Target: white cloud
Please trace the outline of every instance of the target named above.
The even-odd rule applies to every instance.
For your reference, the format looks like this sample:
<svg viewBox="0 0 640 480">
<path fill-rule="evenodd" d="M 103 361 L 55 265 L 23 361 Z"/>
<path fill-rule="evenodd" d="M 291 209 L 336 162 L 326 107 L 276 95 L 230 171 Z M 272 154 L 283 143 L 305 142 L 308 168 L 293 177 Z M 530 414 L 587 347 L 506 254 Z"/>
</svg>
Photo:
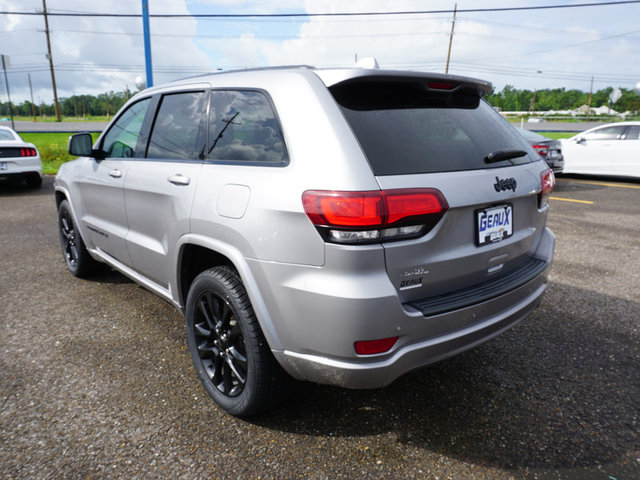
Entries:
<svg viewBox="0 0 640 480">
<path fill-rule="evenodd" d="M 151 19 L 154 78 L 156 84 L 210 70 L 288 64 L 308 64 L 320 66 L 345 66 L 353 64 L 355 57 L 375 56 L 383 68 L 415 69 L 444 72 L 452 13 L 429 15 L 218 19 Z M 506 82 L 520 88 L 587 88 L 591 75 L 595 75 L 595 89 L 610 85 L 631 87 L 640 80 L 640 65 L 634 61 L 640 46 L 640 35 L 636 33 L 617 38 L 606 37 L 637 30 L 640 5 L 630 5 L 517 12 L 473 13 L 463 9 L 514 6 L 512 0 L 492 0 L 491 4 L 477 0 L 458 0 L 458 14 L 453 41 L 450 72 L 491 80 L 500 89 Z M 145 73 L 141 18 L 50 17 L 52 45 L 59 96 L 133 88 L 135 76 Z M 151 13 L 307 13 L 448 10 L 453 6 L 449 0 L 426 1 L 422 0 L 275 0 L 267 2 L 255 0 L 149 0 Z M 31 72 L 37 100 L 51 101 L 51 89 L 42 16 L 0 16 L 0 53 L 10 55 L 13 67 L 10 73 L 12 94 L 18 99 L 28 99 L 27 72 Z M 49 11 L 140 13 L 140 3 L 127 0 L 105 0 L 96 3 L 83 0 L 48 0 Z M 42 8 L 41 0 L 0 0 L 0 9 L 34 11 Z"/>
<path fill-rule="evenodd" d="M 135 77 L 145 73 L 142 22 L 140 18 L 85 17 L 65 17 L 49 16 L 49 24 L 53 59 L 55 64 L 56 80 L 59 97 L 88 93 L 94 94 L 112 90 L 121 92 L 126 86 L 135 90 Z M 49 103 L 53 96 L 46 52 L 46 41 L 44 33 L 44 22 L 42 16 L 27 16 L 9 15 L 10 23 L 0 28 L 0 43 L 2 51 L 10 56 L 13 68 L 9 71 L 12 95 L 16 100 L 29 98 L 27 73 L 31 73 L 36 104 L 40 99 Z M 155 84 L 190 75 L 194 66 L 206 71 L 210 69 L 208 56 L 198 48 L 192 37 L 198 25 L 194 17 L 169 22 L 163 19 L 151 19 L 152 49 Z M 107 7 L 90 4 L 83 0 L 48 0 L 47 7 L 49 12 L 63 12 L 140 13 L 141 4 L 123 0 L 110 0 Z M 170 12 L 180 14 L 189 14 L 184 0 L 150 0 L 150 13 Z M 0 10 L 37 11 L 43 7 L 39 0 L 26 0 L 20 1 L 0 0 Z M 173 36 L 153 36 L 154 33 L 169 33 Z"/>
</svg>

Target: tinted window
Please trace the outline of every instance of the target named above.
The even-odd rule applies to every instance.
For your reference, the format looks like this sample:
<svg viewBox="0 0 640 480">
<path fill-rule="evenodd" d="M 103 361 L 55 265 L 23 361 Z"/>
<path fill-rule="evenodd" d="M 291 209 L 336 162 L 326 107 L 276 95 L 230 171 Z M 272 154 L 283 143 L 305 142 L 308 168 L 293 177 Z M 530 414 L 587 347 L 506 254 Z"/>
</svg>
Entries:
<svg viewBox="0 0 640 480">
<path fill-rule="evenodd" d="M 204 121 L 203 108 L 204 92 L 185 92 L 176 94 L 164 95 L 161 100 L 151 134 L 147 154 L 147 158 L 188 159 L 202 159 L 204 152 Z"/>
<path fill-rule="evenodd" d="M 262 164 L 287 164 L 288 158 L 280 126 L 269 101 L 265 94 L 255 91 L 233 91 L 220 90 L 212 92 L 210 109 L 208 159 L 218 161 L 238 161 Z"/>
<path fill-rule="evenodd" d="M 640 139 L 640 126 L 630 126 L 628 131 L 626 135 L 626 139 L 631 140 L 636 140 Z"/>
<path fill-rule="evenodd" d="M 612 126 L 610 127 L 604 127 L 584 135 L 583 134 L 583 138 L 590 141 L 597 140 L 612 140 L 619 139 L 624 132 L 627 127 L 625 126 Z"/>
<path fill-rule="evenodd" d="M 486 164 L 483 159 L 490 153 L 508 149 L 522 150 L 531 153 L 530 147 L 518 133 L 472 90 L 437 92 L 428 89 L 418 80 L 385 81 L 380 83 L 347 82 L 331 88 L 332 93 L 341 106 L 345 116 L 361 145 L 376 175 L 410 174 L 492 168 L 532 162 L 537 160 L 533 154 L 494 163 Z"/>
<path fill-rule="evenodd" d="M 149 106 L 150 98 L 146 98 L 130 106 L 127 110 L 123 112 L 112 126 L 104 138 L 102 144 L 102 148 L 107 158 L 130 158 L 136 156 L 135 150 L 137 142 L 146 112 Z M 142 152 L 138 152 L 138 156 L 142 156 Z"/>
</svg>

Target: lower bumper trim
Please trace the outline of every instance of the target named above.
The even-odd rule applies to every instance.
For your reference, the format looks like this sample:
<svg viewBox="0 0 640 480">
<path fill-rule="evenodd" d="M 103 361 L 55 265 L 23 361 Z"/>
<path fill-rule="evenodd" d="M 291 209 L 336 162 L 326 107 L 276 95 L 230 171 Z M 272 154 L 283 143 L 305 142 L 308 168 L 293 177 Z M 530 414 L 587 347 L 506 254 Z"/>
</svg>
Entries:
<svg viewBox="0 0 640 480">
<path fill-rule="evenodd" d="M 543 272 L 548 265 L 548 262 L 532 257 L 523 266 L 508 274 L 492 280 L 444 295 L 422 299 L 407 304 L 419 311 L 425 316 L 429 316 L 454 310 L 485 301 L 508 292 L 531 280 Z"/>
</svg>

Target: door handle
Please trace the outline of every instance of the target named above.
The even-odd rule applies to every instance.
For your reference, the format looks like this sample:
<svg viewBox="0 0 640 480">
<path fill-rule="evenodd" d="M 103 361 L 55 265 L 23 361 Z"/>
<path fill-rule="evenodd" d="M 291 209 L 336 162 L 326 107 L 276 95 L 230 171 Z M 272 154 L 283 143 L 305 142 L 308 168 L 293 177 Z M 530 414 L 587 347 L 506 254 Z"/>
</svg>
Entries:
<svg viewBox="0 0 640 480">
<path fill-rule="evenodd" d="M 185 176 L 181 174 L 177 174 L 167 178 L 167 180 L 171 183 L 175 185 L 181 185 L 185 186 L 190 184 L 190 178 Z"/>
<path fill-rule="evenodd" d="M 113 177 L 114 178 L 120 178 L 122 177 L 122 173 L 120 170 L 116 169 L 113 170 L 109 172 L 109 176 Z"/>
</svg>

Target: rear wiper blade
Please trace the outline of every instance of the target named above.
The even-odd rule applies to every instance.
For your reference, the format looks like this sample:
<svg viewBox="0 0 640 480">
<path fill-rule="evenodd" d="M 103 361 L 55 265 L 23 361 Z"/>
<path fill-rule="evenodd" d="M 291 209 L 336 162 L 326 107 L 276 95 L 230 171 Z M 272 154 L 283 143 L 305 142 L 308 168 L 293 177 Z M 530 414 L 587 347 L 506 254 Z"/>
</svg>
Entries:
<svg viewBox="0 0 640 480">
<path fill-rule="evenodd" d="M 509 149 L 505 150 L 499 150 L 490 153 L 484 157 L 484 163 L 493 163 L 505 160 L 509 160 L 515 158 L 521 157 L 527 155 L 526 151 L 515 149 Z"/>
</svg>

